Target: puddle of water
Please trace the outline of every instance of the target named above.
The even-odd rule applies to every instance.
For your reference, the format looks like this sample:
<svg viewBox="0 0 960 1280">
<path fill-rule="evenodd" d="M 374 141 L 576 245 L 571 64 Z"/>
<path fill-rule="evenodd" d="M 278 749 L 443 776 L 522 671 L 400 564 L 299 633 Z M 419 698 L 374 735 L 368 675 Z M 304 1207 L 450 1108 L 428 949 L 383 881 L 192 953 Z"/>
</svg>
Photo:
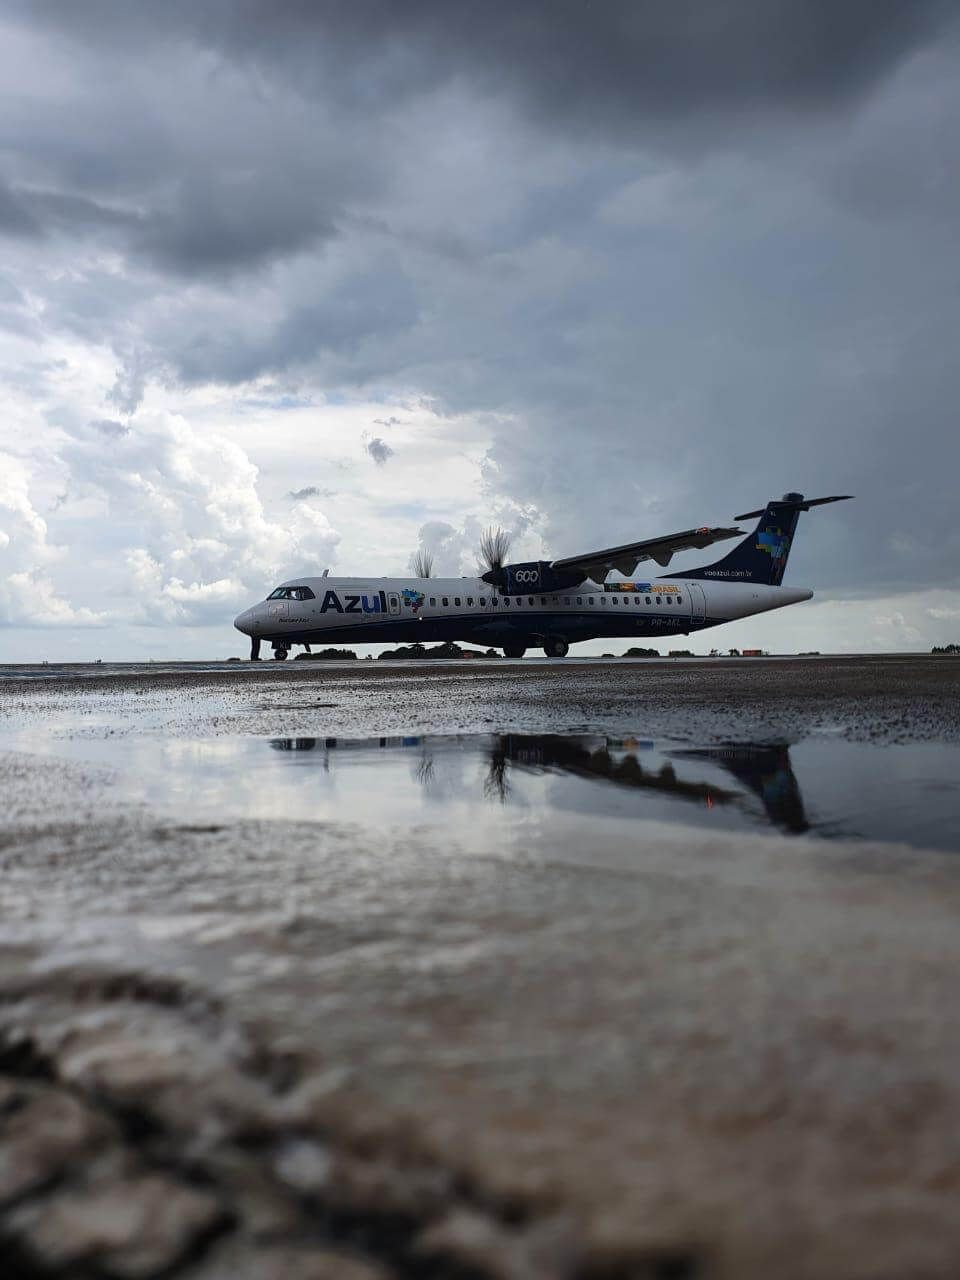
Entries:
<svg viewBox="0 0 960 1280">
<path fill-rule="evenodd" d="M 139 738 L 69 741 L 25 732 L 5 746 L 112 766 L 119 795 L 187 821 L 209 822 L 240 818 L 350 821 L 371 829 L 431 828 L 488 848 L 525 832 L 574 821 L 620 827 L 628 834 L 640 820 L 675 822 L 716 830 L 776 829 L 785 835 L 808 834 L 831 839 L 865 838 L 960 851 L 960 747 L 926 744 L 878 747 L 816 737 L 789 745 L 734 743 L 708 746 L 586 734 L 528 734 L 365 738 L 224 738 L 197 740 Z"/>
</svg>

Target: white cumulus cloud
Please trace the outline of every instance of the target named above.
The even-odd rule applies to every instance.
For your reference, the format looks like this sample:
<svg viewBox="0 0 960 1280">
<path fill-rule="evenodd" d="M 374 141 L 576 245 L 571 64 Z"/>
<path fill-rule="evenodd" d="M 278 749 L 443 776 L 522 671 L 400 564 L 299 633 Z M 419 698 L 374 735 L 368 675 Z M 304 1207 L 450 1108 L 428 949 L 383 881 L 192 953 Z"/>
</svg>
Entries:
<svg viewBox="0 0 960 1280">
<path fill-rule="evenodd" d="M 104 446 L 102 434 L 85 428 L 74 431 L 64 454 L 75 493 L 94 492 L 103 500 L 112 540 L 127 571 L 131 621 L 200 625 L 217 623 L 262 594 L 275 580 L 327 564 L 340 538 L 321 509 L 307 499 L 296 503 L 281 522 L 268 517 L 258 491 L 258 469 L 243 449 L 221 433 L 196 430 L 182 415 L 142 414 L 131 420 L 129 432 Z"/>
<path fill-rule="evenodd" d="M 49 543 L 47 524 L 31 503 L 28 471 L 21 461 L 7 453 L 0 453 L 0 624 L 27 626 L 88 626 L 102 624 L 104 616 L 84 607 L 76 609 L 58 593 L 45 569 L 61 555 L 61 549 Z"/>
</svg>

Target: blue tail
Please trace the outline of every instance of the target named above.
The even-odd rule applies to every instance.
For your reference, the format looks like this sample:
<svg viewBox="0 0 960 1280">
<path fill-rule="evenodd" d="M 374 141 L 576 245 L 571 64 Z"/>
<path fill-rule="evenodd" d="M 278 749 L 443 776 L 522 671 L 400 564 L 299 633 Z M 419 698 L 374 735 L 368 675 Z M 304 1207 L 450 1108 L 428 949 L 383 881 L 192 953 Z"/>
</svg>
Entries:
<svg viewBox="0 0 960 1280">
<path fill-rule="evenodd" d="M 715 580 L 744 581 L 777 586 L 782 582 L 800 511 L 807 508 L 802 495 L 788 492 L 781 500 L 771 500 L 762 513 L 753 512 L 749 515 L 761 514 L 757 528 L 723 558 L 710 565 L 674 576 Z"/>
</svg>

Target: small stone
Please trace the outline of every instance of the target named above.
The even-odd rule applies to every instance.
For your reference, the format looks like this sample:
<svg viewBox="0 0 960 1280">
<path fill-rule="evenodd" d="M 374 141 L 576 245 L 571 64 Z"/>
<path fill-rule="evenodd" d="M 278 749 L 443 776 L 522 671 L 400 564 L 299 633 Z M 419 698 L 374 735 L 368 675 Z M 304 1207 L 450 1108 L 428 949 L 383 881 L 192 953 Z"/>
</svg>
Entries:
<svg viewBox="0 0 960 1280">
<path fill-rule="evenodd" d="M 580 1253 L 571 1224 L 563 1217 L 549 1218 L 526 1228 L 511 1229 L 492 1218 L 472 1210 L 456 1209 L 420 1233 L 415 1243 L 416 1256 L 461 1272 L 489 1276 L 491 1280 L 568 1280 L 576 1271 Z"/>
<path fill-rule="evenodd" d="M 89 1263 L 117 1277 L 143 1277 L 173 1266 L 199 1237 L 214 1229 L 225 1213 L 214 1195 L 183 1185 L 164 1175 L 149 1174 L 57 1194 L 24 1207 L 12 1215 L 12 1229 L 41 1266 L 52 1267 Z"/>
<path fill-rule="evenodd" d="M 111 1123 L 67 1093 L 53 1087 L 28 1086 L 26 1102 L 6 1117 L 0 1132 L 0 1203 L 6 1203 L 52 1180 L 71 1162 L 90 1159 L 116 1132 Z"/>
<path fill-rule="evenodd" d="M 189 1030 L 161 1021 L 159 1025 L 112 1032 L 79 1037 L 60 1057 L 59 1068 L 64 1080 L 85 1091 L 94 1091 L 114 1105 L 144 1109 L 155 1121 L 175 1132 L 189 1131 L 193 1136 L 204 1135 L 213 1142 L 226 1133 L 261 1129 L 269 1124 L 269 1109 L 262 1087 L 238 1072 L 226 1058 Z"/>
<path fill-rule="evenodd" d="M 222 1189 L 225 1199 L 230 1203 L 239 1226 L 245 1234 L 254 1238 L 282 1238 L 303 1223 L 298 1197 L 272 1177 L 269 1165 L 256 1153 L 229 1146 L 223 1146 L 204 1154 L 204 1169 Z"/>
<path fill-rule="evenodd" d="M 276 1174 L 286 1185 L 299 1194 L 314 1194 L 326 1189 L 330 1177 L 331 1161 L 329 1153 L 325 1147 L 314 1141 L 300 1139 L 286 1143 L 277 1156 L 275 1166 Z"/>
<path fill-rule="evenodd" d="M 392 1161 L 387 1155 L 365 1159 L 338 1152 L 332 1163 L 325 1200 L 334 1208 L 355 1213 L 394 1214 L 421 1220 L 436 1216 L 449 1202 L 452 1178 L 450 1172 L 435 1166 Z"/>
</svg>

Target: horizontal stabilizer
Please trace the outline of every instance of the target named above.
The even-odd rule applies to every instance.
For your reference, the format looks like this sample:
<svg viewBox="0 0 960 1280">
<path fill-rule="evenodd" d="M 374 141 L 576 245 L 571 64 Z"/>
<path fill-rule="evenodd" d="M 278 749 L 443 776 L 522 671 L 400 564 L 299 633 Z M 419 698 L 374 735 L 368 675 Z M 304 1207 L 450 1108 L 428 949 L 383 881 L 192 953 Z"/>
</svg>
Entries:
<svg viewBox="0 0 960 1280">
<path fill-rule="evenodd" d="M 646 540 L 553 561 L 550 567 L 558 571 L 579 571 L 599 582 L 613 569 L 629 577 L 640 562 L 652 560 L 664 567 L 668 565 L 673 555 L 682 550 L 704 548 L 715 542 L 743 535 L 744 531 L 736 528 L 715 528 L 701 527 L 666 536 Z"/>
<path fill-rule="evenodd" d="M 797 495 L 797 500 L 784 499 L 771 502 L 769 506 L 773 508 L 792 509 L 798 511 L 809 511 L 811 507 L 822 505 L 838 501 L 852 499 L 854 495 L 839 495 L 823 497 L 816 499 L 804 499 Z M 763 508 L 733 517 L 739 520 L 762 517 L 768 508 Z"/>
</svg>

